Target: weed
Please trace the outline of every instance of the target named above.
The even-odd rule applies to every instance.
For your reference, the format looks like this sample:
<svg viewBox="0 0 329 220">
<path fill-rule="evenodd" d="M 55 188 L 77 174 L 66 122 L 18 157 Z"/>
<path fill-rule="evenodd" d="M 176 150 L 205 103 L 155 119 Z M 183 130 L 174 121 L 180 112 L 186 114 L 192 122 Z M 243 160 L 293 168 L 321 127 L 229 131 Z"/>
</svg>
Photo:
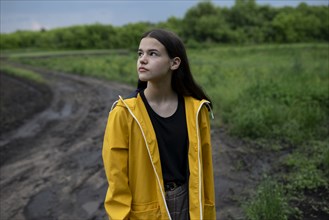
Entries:
<svg viewBox="0 0 329 220">
<path fill-rule="evenodd" d="M 283 190 L 281 186 L 275 182 L 269 179 L 265 179 L 260 185 L 257 190 L 256 194 L 250 202 L 244 207 L 245 209 L 246 215 L 249 220 L 284 220 L 288 219 L 288 204 L 284 196 Z"/>
<path fill-rule="evenodd" d="M 307 144 L 302 145 L 292 153 L 285 158 L 282 164 L 287 167 L 287 174 L 285 177 L 285 181 L 287 182 L 286 187 L 291 192 L 297 191 L 310 190 L 315 190 L 319 188 L 328 188 L 329 186 L 328 182 L 329 180 L 325 166 L 327 166 L 328 158 L 328 154 L 329 148 L 328 143 L 324 142 L 316 142 L 314 141 Z"/>
</svg>

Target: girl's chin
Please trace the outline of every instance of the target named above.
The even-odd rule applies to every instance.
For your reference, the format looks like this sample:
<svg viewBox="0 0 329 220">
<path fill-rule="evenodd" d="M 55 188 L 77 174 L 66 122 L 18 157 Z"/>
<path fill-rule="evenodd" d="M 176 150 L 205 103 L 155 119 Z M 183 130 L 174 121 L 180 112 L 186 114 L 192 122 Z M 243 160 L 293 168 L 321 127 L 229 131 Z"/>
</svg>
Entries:
<svg viewBox="0 0 329 220">
<path fill-rule="evenodd" d="M 147 81 L 150 80 L 146 77 L 142 75 L 144 74 L 139 74 L 139 80 L 143 81 Z"/>
</svg>

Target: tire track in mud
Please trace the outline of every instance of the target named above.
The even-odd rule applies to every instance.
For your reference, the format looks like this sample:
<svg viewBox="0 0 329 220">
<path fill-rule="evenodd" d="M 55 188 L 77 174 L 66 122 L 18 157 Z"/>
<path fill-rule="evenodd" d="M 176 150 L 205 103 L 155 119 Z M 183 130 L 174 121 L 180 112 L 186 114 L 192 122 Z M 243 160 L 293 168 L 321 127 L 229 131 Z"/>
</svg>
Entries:
<svg viewBox="0 0 329 220">
<path fill-rule="evenodd" d="M 1 194 L 0 219 L 42 220 L 47 219 L 72 220 L 88 219 L 92 220 L 106 219 L 103 202 L 107 188 L 107 184 L 102 162 L 101 153 L 104 132 L 110 107 L 119 95 L 125 96 L 134 89 L 125 85 L 80 76 L 65 74 L 24 66 L 19 66 L 36 71 L 45 77 L 53 93 L 53 99 L 50 106 L 44 111 L 36 115 L 25 124 L 14 131 L 0 136 L 0 148 L 14 148 L 18 149 L 16 154 L 7 160 L 0 168 L 0 190 Z M 229 137 L 223 129 L 212 128 L 213 157 L 215 180 L 217 218 L 222 220 L 237 219 L 244 219 L 244 215 L 241 207 L 240 200 L 254 189 L 263 172 L 269 170 L 272 162 L 271 155 L 252 153 L 244 143 Z"/>
</svg>

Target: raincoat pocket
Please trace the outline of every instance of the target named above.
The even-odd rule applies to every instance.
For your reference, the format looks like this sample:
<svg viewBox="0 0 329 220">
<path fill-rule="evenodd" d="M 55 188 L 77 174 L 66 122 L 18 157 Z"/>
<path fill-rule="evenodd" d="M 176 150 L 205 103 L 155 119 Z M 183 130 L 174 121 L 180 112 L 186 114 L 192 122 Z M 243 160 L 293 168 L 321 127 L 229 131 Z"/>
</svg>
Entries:
<svg viewBox="0 0 329 220">
<path fill-rule="evenodd" d="M 216 218 L 216 210 L 214 205 L 212 204 L 205 204 L 204 207 L 204 219 L 207 220 L 215 220 Z"/>
<path fill-rule="evenodd" d="M 153 202 L 149 203 L 138 203 L 132 204 L 132 210 L 131 208 L 130 218 L 131 220 L 138 219 L 159 219 L 161 215 L 160 208 L 158 202 Z"/>
</svg>

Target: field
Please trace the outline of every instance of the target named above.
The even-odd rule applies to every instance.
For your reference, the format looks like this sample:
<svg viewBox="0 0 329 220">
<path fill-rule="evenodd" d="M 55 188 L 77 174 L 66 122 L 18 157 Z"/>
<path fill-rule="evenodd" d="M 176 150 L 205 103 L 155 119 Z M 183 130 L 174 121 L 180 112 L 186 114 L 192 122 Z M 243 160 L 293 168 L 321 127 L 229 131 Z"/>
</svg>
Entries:
<svg viewBox="0 0 329 220">
<path fill-rule="evenodd" d="M 258 152 L 285 152 L 285 156 L 280 158 L 268 173 L 264 173 L 264 181 L 254 193 L 253 199 L 244 203 L 246 215 L 251 219 L 301 219 L 306 216 L 310 219 L 321 219 L 329 216 L 328 190 L 329 147 L 329 44 L 295 44 L 293 45 L 269 45 L 236 47 L 230 46 L 219 46 L 208 48 L 189 49 L 188 53 L 193 74 L 212 99 L 214 107 L 215 119 L 213 125 L 222 128 L 231 135 L 245 141 Z M 4 54 L 10 62 L 17 62 L 60 72 L 77 74 L 135 85 L 137 81 L 136 66 L 137 51 L 121 51 L 60 52 L 22 52 L 8 51 Z M 270 206 L 278 208 L 271 210 Z"/>
<path fill-rule="evenodd" d="M 188 50 L 193 73 L 197 80 L 204 88 L 213 100 L 215 113 L 220 116 L 215 120 L 218 126 L 223 120 L 224 124 L 228 125 L 231 132 L 242 137 L 283 139 L 297 143 L 306 140 L 321 139 L 328 135 L 328 70 L 328 44 L 303 44 L 299 45 L 280 45 L 240 47 L 222 47 Z M 13 55 L 13 59 L 17 59 L 21 62 L 50 69 L 122 82 L 133 85 L 137 82 L 136 67 L 136 60 L 137 54 L 133 51 L 122 51 L 115 53 L 95 56 L 89 55 L 79 56 L 66 54 L 65 56 L 48 57 L 41 59 L 34 59 Z M 33 57 L 33 52 L 29 55 Z"/>
</svg>

